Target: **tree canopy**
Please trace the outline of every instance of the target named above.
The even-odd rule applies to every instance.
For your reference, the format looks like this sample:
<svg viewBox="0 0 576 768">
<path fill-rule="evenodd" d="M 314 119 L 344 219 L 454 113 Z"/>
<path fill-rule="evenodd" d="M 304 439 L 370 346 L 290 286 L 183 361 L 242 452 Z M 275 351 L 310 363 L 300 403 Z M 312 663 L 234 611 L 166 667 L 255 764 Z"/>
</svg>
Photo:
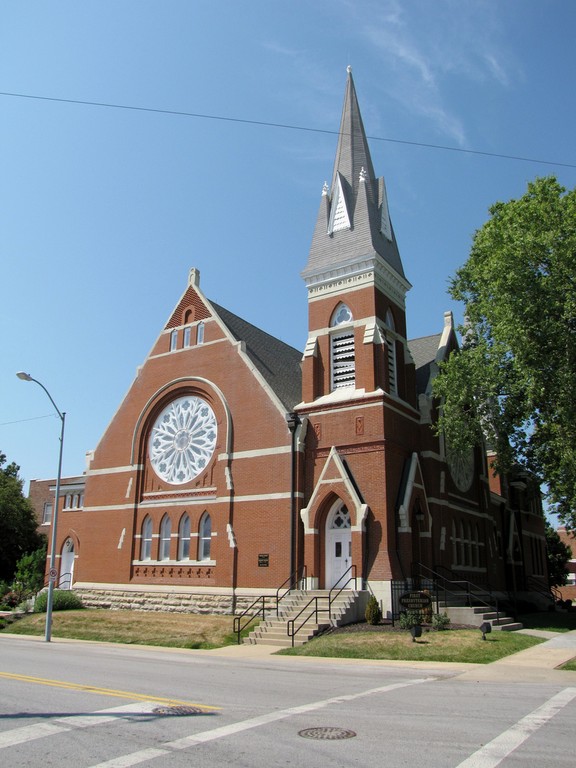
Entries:
<svg viewBox="0 0 576 768">
<path fill-rule="evenodd" d="M 496 470 L 505 472 L 518 463 L 535 474 L 547 487 L 550 506 L 570 528 L 576 526 L 576 399 L 574 391 L 576 378 L 576 190 L 567 192 L 553 176 L 534 180 L 521 198 L 491 206 L 489 219 L 475 234 L 469 258 L 450 283 L 450 296 L 464 303 L 465 321 L 462 348 L 444 363 L 433 388 L 443 405 L 438 427 L 453 450 L 464 450 L 484 438 L 496 454 Z"/>
<path fill-rule="evenodd" d="M 44 537 L 37 533 L 37 523 L 33 509 L 29 501 L 23 494 L 23 483 L 18 474 L 20 467 L 13 462 L 7 465 L 5 454 L 0 452 L 0 581 L 10 582 L 14 575 L 17 563 L 23 555 L 33 552 L 42 546 Z"/>
</svg>

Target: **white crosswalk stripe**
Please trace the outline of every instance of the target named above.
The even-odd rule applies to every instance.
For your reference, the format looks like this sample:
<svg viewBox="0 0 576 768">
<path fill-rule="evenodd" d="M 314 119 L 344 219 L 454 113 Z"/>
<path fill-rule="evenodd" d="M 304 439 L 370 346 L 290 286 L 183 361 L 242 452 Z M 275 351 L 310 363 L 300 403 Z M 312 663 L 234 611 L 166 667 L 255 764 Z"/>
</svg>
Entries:
<svg viewBox="0 0 576 768">
<path fill-rule="evenodd" d="M 131 704 L 100 710 L 88 715 L 73 715 L 60 718 L 53 718 L 50 723 L 40 722 L 5 731 L 0 732 L 0 749 L 51 736 L 78 728 L 87 728 L 112 722 L 135 715 L 150 714 L 158 702 L 137 702 Z"/>
</svg>

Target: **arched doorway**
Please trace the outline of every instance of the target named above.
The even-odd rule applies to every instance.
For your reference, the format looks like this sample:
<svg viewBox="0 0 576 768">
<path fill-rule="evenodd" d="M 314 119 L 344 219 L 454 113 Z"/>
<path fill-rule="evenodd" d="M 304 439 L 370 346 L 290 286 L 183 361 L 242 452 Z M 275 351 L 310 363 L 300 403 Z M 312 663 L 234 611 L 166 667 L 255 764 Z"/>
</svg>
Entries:
<svg viewBox="0 0 576 768">
<path fill-rule="evenodd" d="M 58 588 L 63 589 L 71 589 L 73 581 L 73 576 L 75 559 L 74 542 L 72 538 L 67 538 L 63 545 L 60 566 L 60 572 Z"/>
<path fill-rule="evenodd" d="M 351 525 L 350 514 L 345 504 L 339 500 L 327 516 L 325 535 L 325 588 L 329 589 L 336 584 L 352 565 L 352 554 Z"/>
</svg>

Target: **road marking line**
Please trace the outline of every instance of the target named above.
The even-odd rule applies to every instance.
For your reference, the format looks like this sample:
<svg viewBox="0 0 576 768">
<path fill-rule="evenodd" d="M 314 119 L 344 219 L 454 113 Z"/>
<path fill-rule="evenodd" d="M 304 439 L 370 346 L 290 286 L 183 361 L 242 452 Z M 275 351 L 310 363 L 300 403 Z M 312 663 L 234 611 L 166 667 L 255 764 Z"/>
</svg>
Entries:
<svg viewBox="0 0 576 768">
<path fill-rule="evenodd" d="M 561 691 L 535 710 L 524 717 L 515 724 L 471 755 L 457 766 L 457 768 L 496 768 L 506 757 L 553 717 L 576 697 L 576 688 L 571 687 Z"/>
<path fill-rule="evenodd" d="M 333 704 L 337 704 L 380 693 L 384 693 L 433 680 L 435 678 L 423 678 L 401 683 L 391 684 L 353 694 L 348 694 L 293 707 L 251 718 L 207 731 L 198 733 L 163 744 L 161 748 L 157 749 L 158 754 L 152 757 L 165 757 L 170 754 L 170 750 L 180 750 L 252 729 L 294 716 L 323 708 Z M 151 759 L 150 750 L 142 750 L 128 754 L 91 766 L 89 768 L 129 768 Z"/>
<path fill-rule="evenodd" d="M 113 697 L 117 697 L 140 701 L 161 703 L 173 705 L 196 706 L 206 710 L 215 711 L 221 709 L 219 707 L 201 704 L 192 702 L 154 696 L 119 690 L 102 688 L 95 686 L 53 680 L 12 673 L 0 672 L 0 678 L 10 679 L 18 681 L 91 693 Z"/>
<path fill-rule="evenodd" d="M 53 735 L 69 730 L 68 728 L 47 723 L 38 723 L 0 733 L 0 749 L 14 746 L 18 744 Z"/>
<path fill-rule="evenodd" d="M 53 718 L 53 723 L 36 723 L 5 731 L 0 732 L 0 749 L 69 731 L 75 728 L 82 728 L 111 722 L 130 715 L 151 714 L 155 702 L 139 702 L 134 704 L 101 710 L 90 715 L 75 715 L 59 718 Z"/>
</svg>

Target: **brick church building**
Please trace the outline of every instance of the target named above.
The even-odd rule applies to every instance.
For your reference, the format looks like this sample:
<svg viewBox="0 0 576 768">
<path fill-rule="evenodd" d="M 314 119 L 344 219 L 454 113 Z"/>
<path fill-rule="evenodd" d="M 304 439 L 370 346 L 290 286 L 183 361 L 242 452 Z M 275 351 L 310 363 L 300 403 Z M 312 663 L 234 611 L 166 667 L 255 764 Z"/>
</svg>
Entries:
<svg viewBox="0 0 576 768">
<path fill-rule="evenodd" d="M 390 611 L 393 582 L 414 585 L 413 576 L 433 570 L 505 591 L 530 589 L 530 580 L 546 584 L 544 527 L 539 493 L 524 478 L 494 478 L 486 451 L 479 447 L 468 455 L 451 456 L 431 427 L 438 409 L 430 390 L 439 363 L 458 347 L 451 313 L 445 315 L 436 334 L 408 341 L 405 302 L 409 287 L 391 221 L 384 179 L 375 175 L 351 73 L 349 71 L 331 184 L 324 186 L 308 259 L 302 274 L 308 294 L 309 327 L 305 350 L 294 349 L 213 302 L 203 293 L 198 270 L 191 268 L 184 290 L 95 450 L 89 454 L 85 476 L 62 481 L 57 552 L 61 583 L 91 596 L 121 594 L 123 604 L 145 608 L 155 595 L 154 606 L 181 600 L 192 609 L 230 612 L 246 601 L 294 582 L 308 589 L 328 589 L 336 584 L 371 591 Z M 32 481 L 31 492 L 47 530 L 51 518 L 42 505 L 49 502 L 55 483 Z"/>
</svg>

